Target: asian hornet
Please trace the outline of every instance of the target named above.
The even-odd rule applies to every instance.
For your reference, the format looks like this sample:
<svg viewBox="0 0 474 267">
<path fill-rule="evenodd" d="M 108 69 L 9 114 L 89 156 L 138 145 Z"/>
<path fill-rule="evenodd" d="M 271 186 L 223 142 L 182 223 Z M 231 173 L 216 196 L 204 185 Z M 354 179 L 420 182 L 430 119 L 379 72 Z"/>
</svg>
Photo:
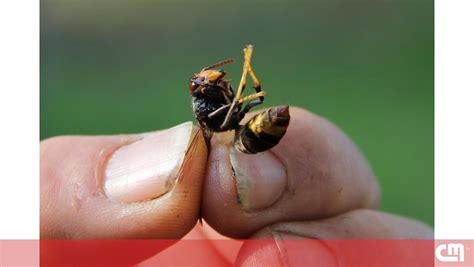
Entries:
<svg viewBox="0 0 474 267">
<path fill-rule="evenodd" d="M 208 142 L 212 136 L 213 132 L 220 132 L 232 130 L 236 132 L 234 141 L 234 145 L 236 149 L 244 153 L 253 154 L 265 151 L 277 145 L 285 133 L 288 127 L 290 119 L 289 106 L 282 106 L 266 110 L 256 115 L 244 125 L 239 125 L 246 114 L 254 107 L 263 103 L 265 94 L 261 89 L 261 85 L 256 76 L 250 64 L 253 51 L 253 45 L 247 45 L 244 49 L 244 59 L 242 75 L 239 85 L 235 93 L 230 81 L 225 79 L 226 72 L 218 67 L 234 62 L 233 59 L 224 60 L 204 68 L 198 73 L 192 76 L 189 82 L 189 89 L 192 96 L 192 107 L 196 118 L 201 127 Z M 242 96 L 247 82 L 247 73 L 252 78 L 254 93 L 244 97 Z"/>
</svg>

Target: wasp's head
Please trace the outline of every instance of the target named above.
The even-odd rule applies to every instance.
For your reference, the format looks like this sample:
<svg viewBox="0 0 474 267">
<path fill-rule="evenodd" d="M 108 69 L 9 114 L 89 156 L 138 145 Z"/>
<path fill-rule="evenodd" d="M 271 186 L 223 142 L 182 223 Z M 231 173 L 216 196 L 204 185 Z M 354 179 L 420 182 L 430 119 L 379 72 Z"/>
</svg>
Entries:
<svg viewBox="0 0 474 267">
<path fill-rule="evenodd" d="M 226 75 L 225 71 L 221 69 L 214 70 L 214 68 L 234 62 L 234 60 L 232 59 L 228 59 L 204 68 L 198 73 L 194 75 L 191 79 L 189 83 L 189 89 L 191 93 L 193 92 L 201 86 L 205 86 L 209 84 L 214 84 L 216 83 Z"/>
<path fill-rule="evenodd" d="M 193 92 L 201 86 L 205 86 L 209 84 L 214 84 L 218 82 L 219 80 L 225 76 L 226 72 L 222 70 L 204 70 L 199 73 L 194 75 L 191 79 L 189 83 L 189 88 L 190 92 Z"/>
</svg>

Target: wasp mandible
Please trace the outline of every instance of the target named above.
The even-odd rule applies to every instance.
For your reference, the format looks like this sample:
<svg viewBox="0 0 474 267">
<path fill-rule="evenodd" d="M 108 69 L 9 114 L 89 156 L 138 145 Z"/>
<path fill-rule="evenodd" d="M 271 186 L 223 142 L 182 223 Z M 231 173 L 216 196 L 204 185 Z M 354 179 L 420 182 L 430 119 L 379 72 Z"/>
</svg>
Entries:
<svg viewBox="0 0 474 267">
<path fill-rule="evenodd" d="M 189 83 L 189 89 L 192 96 L 192 106 L 194 114 L 208 141 L 212 136 L 213 132 L 220 132 L 232 130 L 236 132 L 234 141 L 234 145 L 236 149 L 244 153 L 253 154 L 267 150 L 277 145 L 285 133 L 289 124 L 290 116 L 288 106 L 282 106 L 266 110 L 254 116 L 250 121 L 243 125 L 239 125 L 245 115 L 254 107 L 263 103 L 265 94 L 251 66 L 251 59 L 253 51 L 253 45 L 247 45 L 244 49 L 244 58 L 242 76 L 236 92 L 234 92 L 230 81 L 224 79 L 227 73 L 222 69 L 218 67 L 228 64 L 233 63 L 233 59 L 224 60 L 204 68 L 198 73 L 192 76 Z M 243 93 L 247 84 L 247 75 L 249 75 L 253 81 L 255 93 L 243 97 Z"/>
</svg>

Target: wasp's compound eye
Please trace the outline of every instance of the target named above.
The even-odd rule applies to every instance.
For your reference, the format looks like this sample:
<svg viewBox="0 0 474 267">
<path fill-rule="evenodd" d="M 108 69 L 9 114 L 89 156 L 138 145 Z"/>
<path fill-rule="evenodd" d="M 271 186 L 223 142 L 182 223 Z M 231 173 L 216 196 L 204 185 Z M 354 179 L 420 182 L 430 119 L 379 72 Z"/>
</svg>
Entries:
<svg viewBox="0 0 474 267">
<path fill-rule="evenodd" d="M 192 92 L 193 91 L 198 87 L 196 83 L 192 81 L 189 83 L 189 90 Z"/>
<path fill-rule="evenodd" d="M 190 92 L 192 92 L 196 90 L 199 86 L 200 85 L 193 80 L 192 79 L 189 83 L 189 88 Z"/>
<path fill-rule="evenodd" d="M 189 90 L 192 92 L 196 90 L 200 85 L 203 80 L 204 82 L 204 78 L 203 77 L 199 77 L 197 78 L 193 77 L 190 82 L 189 85 Z"/>
</svg>

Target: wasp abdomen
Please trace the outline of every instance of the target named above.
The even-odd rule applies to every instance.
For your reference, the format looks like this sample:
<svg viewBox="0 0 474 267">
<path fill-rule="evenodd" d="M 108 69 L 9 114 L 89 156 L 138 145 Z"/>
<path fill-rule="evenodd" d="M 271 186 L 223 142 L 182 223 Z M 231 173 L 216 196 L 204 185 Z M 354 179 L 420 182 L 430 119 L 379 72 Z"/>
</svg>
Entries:
<svg viewBox="0 0 474 267">
<path fill-rule="evenodd" d="M 253 154 L 265 151 L 277 145 L 286 132 L 289 124 L 290 117 L 288 105 L 280 107 L 269 109 L 254 116 L 249 122 L 242 126 L 241 126 L 236 135 L 235 144 L 236 149 L 244 153 Z"/>
</svg>

